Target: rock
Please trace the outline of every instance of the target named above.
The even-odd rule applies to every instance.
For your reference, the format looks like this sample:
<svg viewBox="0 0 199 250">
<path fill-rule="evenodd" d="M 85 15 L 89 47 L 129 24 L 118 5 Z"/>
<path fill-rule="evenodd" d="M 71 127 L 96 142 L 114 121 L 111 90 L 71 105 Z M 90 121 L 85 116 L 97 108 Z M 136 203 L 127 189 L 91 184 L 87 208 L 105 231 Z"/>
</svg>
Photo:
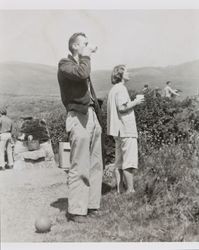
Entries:
<svg viewBox="0 0 199 250">
<path fill-rule="evenodd" d="M 22 153 L 22 155 L 25 161 L 26 160 L 31 160 L 35 161 L 43 158 L 45 161 L 45 152 L 44 150 L 40 148 L 40 149 L 32 151 L 27 151 Z"/>
<path fill-rule="evenodd" d="M 46 142 L 40 144 L 40 149 L 32 151 L 29 151 L 27 145 L 27 144 L 24 140 L 24 142 L 18 140 L 15 144 L 14 153 L 14 169 L 20 170 L 22 169 L 26 169 L 32 167 L 40 168 L 41 167 L 54 167 L 56 166 L 52 147 L 51 142 L 50 140 Z"/>
<path fill-rule="evenodd" d="M 52 147 L 51 141 L 49 139 L 48 141 L 40 144 L 40 147 L 43 151 L 44 149 L 45 155 L 45 160 L 49 161 L 53 161 L 54 159 L 54 153 Z"/>
<path fill-rule="evenodd" d="M 17 140 L 14 147 L 14 159 L 15 161 L 20 159 L 23 160 L 22 152 L 23 153 L 28 151 L 27 146 L 25 143 L 25 142 Z"/>
<path fill-rule="evenodd" d="M 21 170 L 26 168 L 26 165 L 24 160 L 18 159 L 15 161 L 14 162 L 14 170 Z"/>
</svg>

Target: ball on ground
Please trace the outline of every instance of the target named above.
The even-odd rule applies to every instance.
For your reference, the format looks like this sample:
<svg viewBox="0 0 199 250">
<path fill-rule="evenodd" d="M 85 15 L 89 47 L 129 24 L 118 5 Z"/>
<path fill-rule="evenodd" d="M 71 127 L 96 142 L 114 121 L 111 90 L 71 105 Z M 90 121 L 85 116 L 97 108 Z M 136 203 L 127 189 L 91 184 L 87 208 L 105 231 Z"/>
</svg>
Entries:
<svg viewBox="0 0 199 250">
<path fill-rule="evenodd" d="M 35 220 L 35 224 L 36 232 L 41 233 L 45 233 L 50 231 L 51 227 L 51 220 L 46 216 L 40 216 Z"/>
</svg>

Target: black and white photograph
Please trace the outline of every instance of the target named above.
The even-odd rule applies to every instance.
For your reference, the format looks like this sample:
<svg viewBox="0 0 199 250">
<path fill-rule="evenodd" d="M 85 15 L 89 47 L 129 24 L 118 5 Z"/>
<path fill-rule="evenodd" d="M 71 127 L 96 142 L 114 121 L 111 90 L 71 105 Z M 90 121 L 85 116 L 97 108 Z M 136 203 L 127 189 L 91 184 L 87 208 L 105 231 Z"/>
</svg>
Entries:
<svg viewBox="0 0 199 250">
<path fill-rule="evenodd" d="M 2 248 L 8 243 L 34 243 L 45 243 L 71 243 L 128 243 L 130 247 L 135 243 L 190 243 L 186 245 L 173 245 L 173 249 L 198 249 L 199 233 L 199 8 L 152 9 L 92 8 L 47 8 L 0 8 L 0 154 L 1 239 Z M 153 249 L 165 249 L 163 244 Z"/>
</svg>

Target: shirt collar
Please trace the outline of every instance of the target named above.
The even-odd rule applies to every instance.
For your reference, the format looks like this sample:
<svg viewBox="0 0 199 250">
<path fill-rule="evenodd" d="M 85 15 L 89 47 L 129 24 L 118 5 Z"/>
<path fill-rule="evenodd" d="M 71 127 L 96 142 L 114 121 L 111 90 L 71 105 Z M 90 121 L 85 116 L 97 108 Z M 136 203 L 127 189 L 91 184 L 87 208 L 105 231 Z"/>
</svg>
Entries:
<svg viewBox="0 0 199 250">
<path fill-rule="evenodd" d="M 69 60 L 70 59 L 76 63 L 76 64 L 80 64 L 79 63 L 70 53 L 68 56 Z"/>
<path fill-rule="evenodd" d="M 117 83 L 120 85 L 124 85 L 124 82 L 120 81 L 122 82 Z"/>
</svg>

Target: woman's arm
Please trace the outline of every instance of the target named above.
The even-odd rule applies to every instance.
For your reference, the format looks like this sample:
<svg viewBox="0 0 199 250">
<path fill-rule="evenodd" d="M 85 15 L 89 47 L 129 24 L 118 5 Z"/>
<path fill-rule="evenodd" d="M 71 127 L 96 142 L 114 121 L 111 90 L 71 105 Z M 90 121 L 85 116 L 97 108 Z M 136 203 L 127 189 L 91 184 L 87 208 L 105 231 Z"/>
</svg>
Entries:
<svg viewBox="0 0 199 250">
<path fill-rule="evenodd" d="M 144 99 L 140 99 L 136 98 L 135 100 L 123 103 L 122 104 L 116 96 L 116 102 L 117 110 L 121 113 L 126 113 L 132 110 L 135 106 L 140 104 L 143 103 Z"/>
</svg>

